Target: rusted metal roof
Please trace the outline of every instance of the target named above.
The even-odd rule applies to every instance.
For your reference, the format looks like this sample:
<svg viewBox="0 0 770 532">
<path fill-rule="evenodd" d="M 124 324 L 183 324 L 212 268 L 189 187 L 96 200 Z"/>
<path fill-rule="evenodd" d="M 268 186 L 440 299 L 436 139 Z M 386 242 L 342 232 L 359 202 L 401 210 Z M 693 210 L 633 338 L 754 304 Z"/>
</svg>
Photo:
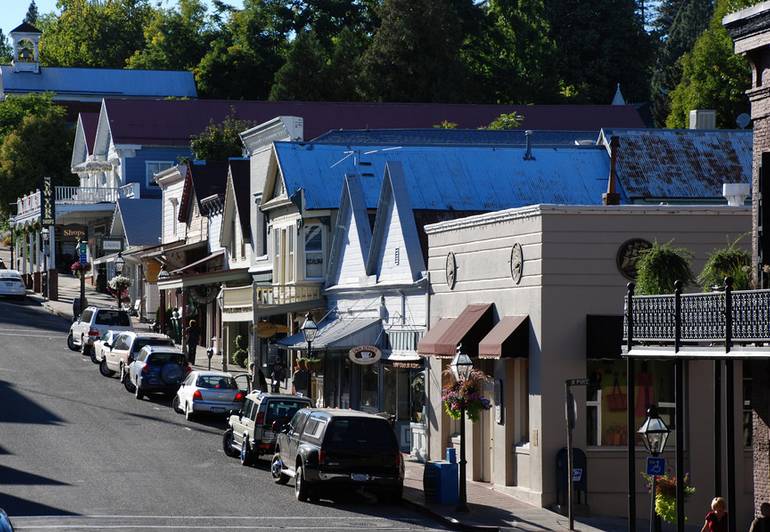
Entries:
<svg viewBox="0 0 770 532">
<path fill-rule="evenodd" d="M 637 129 L 603 129 L 599 141 L 608 149 L 611 136 L 619 136 L 620 144 L 618 154 L 617 171 L 623 197 L 630 202 L 670 200 L 694 200 L 724 202 L 721 186 L 725 183 L 751 183 L 753 131 L 747 130 Z"/>
</svg>

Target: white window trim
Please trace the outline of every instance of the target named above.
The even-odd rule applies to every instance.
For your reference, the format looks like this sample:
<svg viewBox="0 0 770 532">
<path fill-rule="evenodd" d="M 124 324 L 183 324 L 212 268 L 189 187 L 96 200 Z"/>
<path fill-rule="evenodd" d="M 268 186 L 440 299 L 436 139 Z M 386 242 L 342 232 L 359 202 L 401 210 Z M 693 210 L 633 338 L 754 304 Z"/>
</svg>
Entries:
<svg viewBox="0 0 770 532">
<path fill-rule="evenodd" d="M 150 165 L 168 165 L 168 167 L 174 166 L 174 161 L 162 160 L 146 160 L 145 163 L 145 183 L 147 188 L 160 188 L 158 184 L 154 180 L 154 174 L 150 173 Z"/>
<path fill-rule="evenodd" d="M 325 279 L 327 263 L 327 237 L 326 232 L 324 229 L 324 224 L 320 222 L 315 222 L 307 224 L 303 225 L 302 238 L 302 275 L 304 280 L 313 281 L 322 281 Z M 318 226 L 321 230 L 321 235 L 322 245 L 321 249 L 322 263 L 322 273 L 320 277 L 307 277 L 307 271 L 306 254 L 305 245 L 306 241 L 305 236 L 310 227 Z"/>
</svg>

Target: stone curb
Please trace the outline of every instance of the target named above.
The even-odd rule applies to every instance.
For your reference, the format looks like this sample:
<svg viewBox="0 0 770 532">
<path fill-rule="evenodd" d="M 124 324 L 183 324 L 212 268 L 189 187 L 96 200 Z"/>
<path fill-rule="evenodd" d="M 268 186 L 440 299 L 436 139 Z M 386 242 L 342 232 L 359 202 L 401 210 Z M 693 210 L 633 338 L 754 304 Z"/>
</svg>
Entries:
<svg viewBox="0 0 770 532">
<path fill-rule="evenodd" d="M 489 525 L 475 525 L 463 522 L 451 517 L 446 516 L 432 509 L 425 504 L 416 501 L 404 496 L 402 502 L 407 506 L 418 512 L 428 516 L 449 528 L 453 530 L 457 530 L 465 532 L 499 532 L 505 530 L 509 530 L 513 531 L 520 530 L 512 527 L 501 527 Z"/>
</svg>

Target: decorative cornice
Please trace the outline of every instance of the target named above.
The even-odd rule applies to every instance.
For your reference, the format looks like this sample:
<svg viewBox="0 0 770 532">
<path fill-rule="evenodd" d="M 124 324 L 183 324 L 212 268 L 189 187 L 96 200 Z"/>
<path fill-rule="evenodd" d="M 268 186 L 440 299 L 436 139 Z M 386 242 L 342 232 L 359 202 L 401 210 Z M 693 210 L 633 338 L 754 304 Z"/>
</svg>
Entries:
<svg viewBox="0 0 770 532">
<path fill-rule="evenodd" d="M 744 9 L 726 16 L 722 19 L 722 23 L 733 40 L 741 39 L 759 33 L 767 31 L 770 27 L 770 2 L 764 2 L 764 3 Z"/>
<path fill-rule="evenodd" d="M 303 119 L 299 117 L 284 116 L 280 116 L 241 133 L 240 134 L 241 139 L 250 155 L 261 148 L 265 147 L 275 141 L 280 141 L 303 140 Z"/>
</svg>

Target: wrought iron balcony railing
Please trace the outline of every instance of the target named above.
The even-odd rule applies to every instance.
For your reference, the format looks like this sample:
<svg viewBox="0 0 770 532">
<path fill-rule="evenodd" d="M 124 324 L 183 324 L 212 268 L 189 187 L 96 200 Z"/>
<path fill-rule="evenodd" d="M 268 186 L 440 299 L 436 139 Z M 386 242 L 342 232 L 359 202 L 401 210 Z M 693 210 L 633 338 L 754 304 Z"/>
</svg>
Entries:
<svg viewBox="0 0 770 532">
<path fill-rule="evenodd" d="M 633 285 L 629 285 L 629 291 L 625 298 L 624 338 L 627 342 L 630 330 L 632 342 L 651 345 L 686 344 L 704 344 L 736 345 L 761 344 L 770 342 L 770 290 L 733 291 L 728 284 L 722 292 L 682 294 L 680 288 L 672 295 L 640 296 L 633 295 Z"/>
</svg>

